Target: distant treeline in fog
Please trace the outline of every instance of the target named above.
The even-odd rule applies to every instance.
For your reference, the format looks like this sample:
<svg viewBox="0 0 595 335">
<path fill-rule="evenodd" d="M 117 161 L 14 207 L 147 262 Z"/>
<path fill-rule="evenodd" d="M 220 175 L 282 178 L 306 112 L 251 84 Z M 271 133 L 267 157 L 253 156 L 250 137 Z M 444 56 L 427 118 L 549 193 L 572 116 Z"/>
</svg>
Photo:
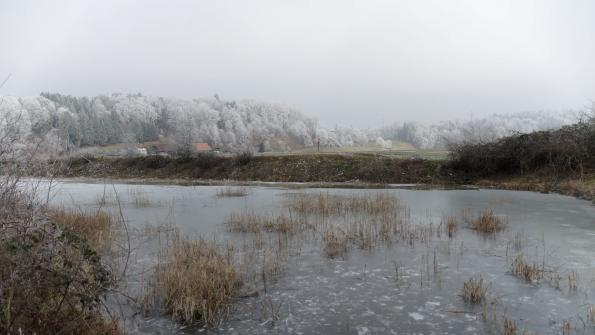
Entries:
<svg viewBox="0 0 595 335">
<path fill-rule="evenodd" d="M 238 152 L 259 150 L 270 151 L 284 151 L 317 145 L 334 147 L 375 145 L 389 148 L 392 140 L 410 143 L 419 148 L 444 149 L 448 143 L 464 141 L 473 142 L 491 140 L 514 133 L 556 128 L 576 121 L 571 113 L 551 113 L 535 112 L 493 116 L 469 121 L 445 121 L 429 125 L 411 122 L 398 123 L 377 129 L 358 129 L 347 127 L 337 127 L 331 130 L 320 127 L 316 118 L 309 117 L 293 109 L 277 105 L 249 100 L 235 101 L 225 101 L 216 97 L 189 100 L 146 96 L 138 94 L 129 95 L 117 94 L 92 97 L 76 97 L 58 94 L 43 93 L 39 96 L 29 97 L 4 96 L 0 98 L 0 133 L 18 134 L 19 139 L 15 145 L 34 146 L 46 152 L 66 152 L 80 147 L 126 143 L 138 143 L 168 139 L 183 147 L 194 142 L 207 142 L 213 147 L 225 151 Z"/>
<path fill-rule="evenodd" d="M 466 121 L 458 120 L 441 121 L 431 124 L 425 124 L 414 122 L 397 123 L 383 127 L 378 132 L 378 136 L 389 139 L 410 143 L 420 149 L 444 149 L 450 145 L 464 142 L 473 143 L 490 142 L 500 138 L 518 133 L 529 133 L 534 131 L 554 129 L 577 122 L 581 113 L 569 111 L 564 113 L 554 112 L 537 111 L 535 112 L 524 112 L 509 114 L 495 114 L 481 118 L 470 118 Z"/>
</svg>

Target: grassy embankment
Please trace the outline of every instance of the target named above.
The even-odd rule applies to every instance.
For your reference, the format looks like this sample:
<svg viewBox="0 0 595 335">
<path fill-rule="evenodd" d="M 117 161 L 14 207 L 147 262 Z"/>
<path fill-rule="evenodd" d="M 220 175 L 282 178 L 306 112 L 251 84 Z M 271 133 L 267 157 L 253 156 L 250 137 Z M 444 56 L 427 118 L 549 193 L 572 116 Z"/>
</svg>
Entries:
<svg viewBox="0 0 595 335">
<path fill-rule="evenodd" d="M 444 164 L 438 160 L 403 159 L 367 154 L 337 155 L 330 154 L 320 155 L 307 155 L 257 156 L 243 155 L 232 157 L 222 157 L 210 155 L 202 155 L 190 158 L 169 158 L 156 156 L 124 159 L 100 158 L 72 160 L 62 174 L 63 177 L 118 178 L 170 179 L 195 180 L 223 180 L 285 182 L 368 183 L 444 183 L 438 170 Z"/>
</svg>

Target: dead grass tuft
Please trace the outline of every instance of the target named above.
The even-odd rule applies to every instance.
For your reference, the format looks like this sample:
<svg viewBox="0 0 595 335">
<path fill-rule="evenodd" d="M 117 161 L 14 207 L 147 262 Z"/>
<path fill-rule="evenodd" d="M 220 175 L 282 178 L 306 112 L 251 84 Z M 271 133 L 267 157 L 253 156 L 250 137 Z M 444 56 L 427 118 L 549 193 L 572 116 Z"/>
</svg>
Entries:
<svg viewBox="0 0 595 335">
<path fill-rule="evenodd" d="M 224 223 L 229 226 L 232 231 L 247 233 L 271 232 L 292 235 L 309 228 L 310 226 L 305 219 L 299 219 L 293 218 L 283 215 L 260 215 L 253 213 L 244 212 L 242 213 L 232 213 Z"/>
<path fill-rule="evenodd" d="M 99 206 L 101 207 L 106 206 L 110 206 L 117 205 L 118 201 L 115 196 L 111 193 L 102 193 L 104 194 L 100 194 L 96 195 L 95 199 L 95 203 Z"/>
<path fill-rule="evenodd" d="M 234 187 L 228 186 L 224 188 L 219 188 L 215 194 L 219 197 L 240 197 L 247 196 L 248 194 L 248 189 L 245 187 Z"/>
<path fill-rule="evenodd" d="M 576 292 L 578 289 L 578 275 L 577 271 L 573 270 L 572 269 L 568 275 L 568 288 L 569 292 Z"/>
<path fill-rule="evenodd" d="M 151 207 L 156 205 L 142 188 L 134 187 L 136 188 L 132 188 L 128 189 L 128 194 L 131 200 L 131 203 L 134 207 L 141 208 Z"/>
<path fill-rule="evenodd" d="M 512 244 L 515 250 L 518 252 L 522 250 L 525 243 L 526 238 L 523 232 L 518 232 L 514 235 Z"/>
<path fill-rule="evenodd" d="M 442 222 L 445 226 L 445 228 L 449 238 L 453 238 L 456 234 L 459 225 L 456 217 L 451 216 L 449 217 L 443 218 Z"/>
<path fill-rule="evenodd" d="M 516 321 L 508 318 L 504 315 L 503 318 L 503 335 L 517 335 L 518 333 L 518 327 Z"/>
<path fill-rule="evenodd" d="M 505 229 L 506 227 L 506 223 L 504 219 L 494 214 L 493 210 L 489 209 L 480 213 L 478 217 L 470 221 L 470 228 L 476 231 L 488 234 L 493 234 Z"/>
<path fill-rule="evenodd" d="M 386 193 L 379 193 L 354 196 L 347 196 L 332 195 L 328 193 L 320 193 L 318 194 L 301 194 L 290 198 L 286 205 L 290 209 L 299 213 L 323 216 L 344 215 L 359 213 L 377 216 L 402 210 L 403 206 L 396 196 Z"/>
<path fill-rule="evenodd" d="M 543 278 L 544 274 L 544 270 L 537 265 L 528 263 L 524 258 L 522 254 L 519 254 L 514 260 L 512 264 L 512 274 L 517 277 L 523 279 L 528 282 L 532 282 L 537 281 Z"/>
<path fill-rule="evenodd" d="M 324 246 L 324 250 L 326 254 L 329 258 L 334 258 L 344 256 L 348 249 L 348 245 L 349 241 L 347 234 L 343 231 L 339 229 L 329 225 L 325 231 L 323 238 Z"/>
<path fill-rule="evenodd" d="M 120 219 L 108 213 L 101 211 L 97 211 L 77 209 L 56 208 L 50 210 L 48 214 L 51 220 L 63 228 L 67 229 L 80 236 L 84 237 L 92 248 L 97 251 L 105 251 L 109 249 L 119 234 L 118 228 L 121 224 Z"/>
<path fill-rule="evenodd" d="M 587 307 L 587 318 L 589 322 L 594 323 L 595 323 L 595 305 L 591 304 L 588 304 Z"/>
<path fill-rule="evenodd" d="M 161 256 L 142 299 L 144 307 L 149 309 L 156 308 L 164 310 L 166 314 L 170 315 L 177 321 L 184 324 L 199 324 L 213 325 L 225 315 L 229 308 L 240 287 L 241 278 L 235 268 L 233 258 L 233 251 L 230 246 L 226 249 L 218 246 L 213 242 L 202 239 L 194 240 L 183 238 L 176 234 L 171 240 L 168 247 Z"/>
<path fill-rule="evenodd" d="M 573 328 L 571 322 L 568 320 L 563 320 L 562 330 L 562 334 L 565 335 L 570 335 L 572 332 Z"/>
<path fill-rule="evenodd" d="M 133 205 L 138 208 L 145 208 L 154 206 L 154 204 L 151 200 L 150 198 L 143 194 L 137 194 L 137 195 L 133 197 L 132 202 Z"/>
<path fill-rule="evenodd" d="M 461 295 L 464 301 L 471 304 L 476 304 L 481 302 L 485 300 L 488 289 L 488 285 L 484 284 L 482 277 L 478 279 L 471 278 L 463 284 L 462 295 Z"/>
</svg>

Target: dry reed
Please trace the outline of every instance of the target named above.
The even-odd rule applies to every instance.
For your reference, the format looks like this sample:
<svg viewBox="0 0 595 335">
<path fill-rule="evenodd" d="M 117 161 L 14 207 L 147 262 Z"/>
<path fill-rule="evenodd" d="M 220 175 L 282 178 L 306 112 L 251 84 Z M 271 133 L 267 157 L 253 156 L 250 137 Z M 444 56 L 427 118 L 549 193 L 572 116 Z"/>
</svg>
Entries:
<svg viewBox="0 0 595 335">
<path fill-rule="evenodd" d="M 523 232 L 516 232 L 513 238 L 513 245 L 514 249 L 518 252 L 522 250 L 525 243 L 526 238 Z"/>
<path fill-rule="evenodd" d="M 573 327 L 572 326 L 571 322 L 568 320 L 563 320 L 562 330 L 562 334 L 565 335 L 570 335 L 572 332 Z"/>
<path fill-rule="evenodd" d="M 447 233 L 449 238 L 453 238 L 455 236 L 458 229 L 458 222 L 456 218 L 457 217 L 448 216 L 450 217 L 443 218 L 442 220 L 442 224 L 444 224 Z"/>
<path fill-rule="evenodd" d="M 594 323 L 595 323 L 595 305 L 591 304 L 588 304 L 587 309 L 587 318 L 589 322 Z"/>
<path fill-rule="evenodd" d="M 512 264 L 512 274 L 517 277 L 523 279 L 528 282 L 532 282 L 537 281 L 543 278 L 544 274 L 544 270 L 537 265 L 528 263 L 524 258 L 522 254 L 519 254 L 514 260 Z"/>
<path fill-rule="evenodd" d="M 404 209 L 398 198 L 391 194 L 381 193 L 352 196 L 344 197 L 346 196 L 333 195 L 326 193 L 320 193 L 318 194 L 301 194 L 293 197 L 288 201 L 286 205 L 289 209 L 302 214 L 310 214 L 323 216 L 344 215 L 358 213 L 372 215 L 380 215 L 397 211 Z"/>
<path fill-rule="evenodd" d="M 155 205 L 151 199 L 147 196 L 147 192 L 143 191 L 141 188 L 135 187 L 136 188 L 132 188 L 128 189 L 128 194 L 131 200 L 131 204 L 135 207 L 141 208 L 150 207 Z"/>
<path fill-rule="evenodd" d="M 84 237 L 92 248 L 97 251 L 106 251 L 112 246 L 119 233 L 118 227 L 121 225 L 120 219 L 108 213 L 101 211 L 97 211 L 77 209 L 56 208 L 50 210 L 48 214 L 51 220 L 64 229 L 68 229 L 76 234 Z"/>
<path fill-rule="evenodd" d="M 330 225 L 325 231 L 323 238 L 324 246 L 324 250 L 326 254 L 329 258 L 335 258 L 343 255 L 347 252 L 349 240 L 347 235 L 341 230 Z"/>
<path fill-rule="evenodd" d="M 248 191 L 246 187 L 234 187 L 228 186 L 224 188 L 219 188 L 216 193 L 217 198 L 218 197 L 241 197 L 246 196 L 248 195 Z"/>
<path fill-rule="evenodd" d="M 479 232 L 489 234 L 493 234 L 505 229 L 506 223 L 504 219 L 494 214 L 493 210 L 489 209 L 480 213 L 478 217 L 470 221 L 470 228 Z"/>
<path fill-rule="evenodd" d="M 518 327 L 516 321 L 508 318 L 504 314 L 503 319 L 503 335 L 517 335 L 518 333 Z"/>
<path fill-rule="evenodd" d="M 133 197 L 132 202 L 132 203 L 135 207 L 142 208 L 150 207 L 154 205 L 150 198 L 149 198 L 143 194 L 138 194 Z"/>
<path fill-rule="evenodd" d="M 118 200 L 116 198 L 114 194 L 110 193 L 102 193 L 104 194 L 100 194 L 96 195 L 95 199 L 95 203 L 99 206 L 101 207 L 106 206 L 111 206 L 116 205 L 118 204 Z"/>
<path fill-rule="evenodd" d="M 143 305 L 147 308 L 162 308 L 166 314 L 170 315 L 177 321 L 184 324 L 199 324 L 213 325 L 227 312 L 240 287 L 241 277 L 235 268 L 233 259 L 234 252 L 231 247 L 221 248 L 213 242 L 202 239 L 194 240 L 183 238 L 177 234 L 172 237 L 168 247 L 161 256 L 153 274 L 149 281 L 149 287 L 144 289 Z"/>
<path fill-rule="evenodd" d="M 568 275 L 568 288 L 569 292 L 576 292 L 578 288 L 578 275 L 577 271 L 573 270 L 572 269 Z"/>
<path fill-rule="evenodd" d="M 248 233 L 273 232 L 283 234 L 294 234 L 309 228 L 312 226 L 304 219 L 293 218 L 283 215 L 260 215 L 253 213 L 244 212 L 242 213 L 232 213 L 224 223 L 229 226 L 232 231 Z"/>
<path fill-rule="evenodd" d="M 461 295 L 464 301 L 471 304 L 476 304 L 481 302 L 485 300 L 488 289 L 488 285 L 484 284 L 482 277 L 478 279 L 471 278 L 463 284 L 462 295 Z"/>
</svg>

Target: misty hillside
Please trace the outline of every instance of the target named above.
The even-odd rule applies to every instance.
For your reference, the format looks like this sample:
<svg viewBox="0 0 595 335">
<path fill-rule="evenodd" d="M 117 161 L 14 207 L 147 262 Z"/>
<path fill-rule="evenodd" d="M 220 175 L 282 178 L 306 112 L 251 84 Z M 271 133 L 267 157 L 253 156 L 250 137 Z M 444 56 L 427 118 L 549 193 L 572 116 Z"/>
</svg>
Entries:
<svg viewBox="0 0 595 335">
<path fill-rule="evenodd" d="M 536 112 L 525 112 L 510 114 L 494 114 L 487 117 L 472 119 L 465 121 L 457 120 L 441 121 L 431 124 L 425 124 L 413 122 L 396 123 L 379 129 L 378 135 L 385 138 L 410 143 L 421 149 L 445 149 L 450 144 L 455 144 L 464 142 L 473 143 L 488 142 L 518 133 L 528 133 L 536 131 L 556 129 L 577 122 L 579 113 L 573 112 L 558 113 L 538 111 Z"/>
<path fill-rule="evenodd" d="M 0 103 L 0 113 L 2 117 L 2 127 L 17 125 L 21 146 L 39 146 L 43 152 L 62 153 L 81 147 L 166 140 L 175 142 L 181 146 L 189 145 L 193 142 L 206 142 L 216 149 L 232 152 L 255 151 L 285 151 L 315 146 L 319 140 L 321 146 L 336 147 L 372 145 L 385 148 L 392 147 L 391 140 L 410 143 L 420 149 L 443 148 L 450 142 L 473 142 L 491 140 L 515 133 L 557 128 L 576 120 L 569 114 L 560 114 L 536 112 L 507 115 L 496 115 L 471 121 L 444 121 L 429 125 L 411 122 L 398 123 L 378 129 L 366 130 L 343 127 L 328 129 L 319 126 L 316 118 L 307 116 L 293 109 L 277 105 L 249 100 L 237 101 L 224 101 L 218 97 L 187 100 L 170 98 L 117 94 L 92 97 L 75 97 L 58 94 L 43 93 L 39 96 L 29 97 L 4 96 Z"/>
</svg>

